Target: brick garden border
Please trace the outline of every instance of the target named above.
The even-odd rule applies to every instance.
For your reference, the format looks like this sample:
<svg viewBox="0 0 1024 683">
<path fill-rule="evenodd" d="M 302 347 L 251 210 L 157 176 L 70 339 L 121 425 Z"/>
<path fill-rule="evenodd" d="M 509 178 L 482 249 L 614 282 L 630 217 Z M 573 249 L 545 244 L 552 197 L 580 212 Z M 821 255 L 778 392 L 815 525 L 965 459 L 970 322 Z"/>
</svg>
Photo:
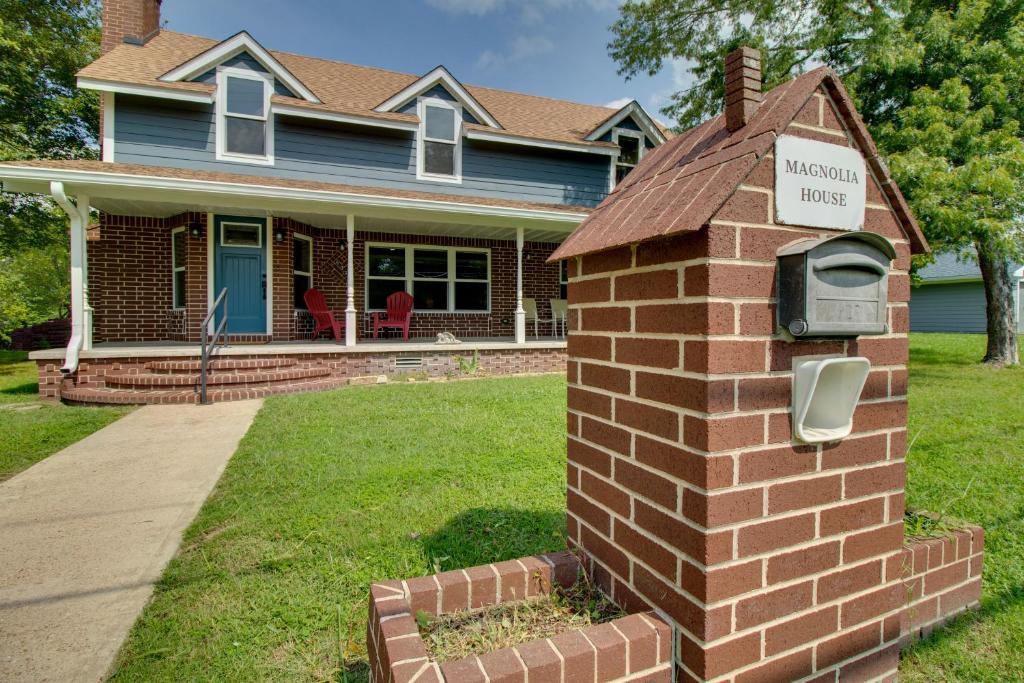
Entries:
<svg viewBox="0 0 1024 683">
<path fill-rule="evenodd" d="M 967 610 L 980 606 L 981 583 L 984 549 L 984 530 L 978 525 L 966 525 L 940 537 L 912 539 L 905 544 L 900 560 L 903 580 L 908 592 L 909 602 L 901 628 L 901 646 L 905 647 L 922 638 L 928 637 L 934 629 L 941 626 Z"/>
<path fill-rule="evenodd" d="M 576 557 L 567 551 L 523 558 L 400 581 L 379 582 L 371 585 L 367 642 L 371 680 L 375 683 L 438 683 L 445 681 L 464 683 L 578 683 L 618 681 L 648 681 L 669 683 L 672 679 L 671 628 L 653 612 L 629 615 L 606 623 L 567 631 L 549 639 L 537 640 L 477 656 L 440 663 L 430 659 L 414 618 L 420 610 L 435 615 L 523 600 L 548 594 L 553 584 L 570 587 L 579 577 L 580 565 Z"/>
</svg>

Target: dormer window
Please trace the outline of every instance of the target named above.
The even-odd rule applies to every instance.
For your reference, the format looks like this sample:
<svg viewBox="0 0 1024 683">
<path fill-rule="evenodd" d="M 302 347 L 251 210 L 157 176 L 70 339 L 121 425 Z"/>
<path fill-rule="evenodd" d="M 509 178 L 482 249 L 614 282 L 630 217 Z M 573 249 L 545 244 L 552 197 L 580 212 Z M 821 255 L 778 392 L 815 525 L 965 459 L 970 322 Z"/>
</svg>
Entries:
<svg viewBox="0 0 1024 683">
<path fill-rule="evenodd" d="M 462 113 L 460 105 L 445 100 L 431 97 L 418 100 L 418 111 L 420 122 L 418 138 L 417 177 L 423 179 L 452 182 L 461 182 L 461 133 Z"/>
<path fill-rule="evenodd" d="M 273 83 L 271 79 L 259 73 L 243 69 L 222 68 L 217 71 L 217 158 L 248 163 L 273 164 L 273 126 L 269 114 Z"/>
<path fill-rule="evenodd" d="M 615 128 L 612 132 L 612 141 L 618 145 L 619 151 L 616 157 L 614 157 L 611 184 L 612 188 L 618 185 L 639 162 L 643 155 L 644 147 L 644 137 L 641 132 L 628 129 Z"/>
</svg>

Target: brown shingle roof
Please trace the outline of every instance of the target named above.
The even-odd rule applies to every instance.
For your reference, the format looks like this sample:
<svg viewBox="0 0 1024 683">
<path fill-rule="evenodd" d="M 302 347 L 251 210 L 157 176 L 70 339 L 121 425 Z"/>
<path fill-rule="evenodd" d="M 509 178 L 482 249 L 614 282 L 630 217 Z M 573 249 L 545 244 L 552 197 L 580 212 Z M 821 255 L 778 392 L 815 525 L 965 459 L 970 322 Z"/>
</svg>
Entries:
<svg viewBox="0 0 1024 683">
<path fill-rule="evenodd" d="M 312 109 L 413 123 L 418 120 L 415 116 L 393 112 L 374 112 L 373 108 L 417 80 L 418 76 L 271 50 L 273 56 L 321 100 L 322 105 L 276 95 L 274 101 Z M 611 143 L 584 141 L 585 136 L 616 111 L 606 107 L 582 104 L 482 87 L 465 85 L 466 89 L 493 115 L 507 133 L 536 139 L 580 143 L 601 147 Z M 184 91 L 212 93 L 213 85 L 190 82 L 162 82 L 159 77 L 218 44 L 216 40 L 164 30 L 143 46 L 122 44 L 79 71 L 80 77 L 128 84 L 154 86 Z"/>
<path fill-rule="evenodd" d="M 585 207 L 561 204 L 539 203 L 514 200 L 427 192 L 289 179 L 243 174 L 205 171 L 134 164 L 114 163 L 91 160 L 27 160 L 0 162 L 0 178 L 4 176 L 3 169 L 8 167 L 49 169 L 173 179 L 218 182 L 275 188 L 284 188 L 344 193 L 371 196 L 456 203 L 479 206 L 491 206 L 581 214 L 586 215 L 591 210 Z"/>
<path fill-rule="evenodd" d="M 671 139 L 643 158 L 637 166 L 552 255 L 551 260 L 568 258 L 682 232 L 699 230 L 710 220 L 765 155 L 773 149 L 774 142 L 819 87 L 825 87 L 879 182 L 915 252 L 927 251 L 928 247 L 923 235 L 838 77 L 830 68 L 822 67 L 783 84 L 766 93 L 758 110 L 747 125 L 733 132 L 727 129 L 724 115 L 719 115 Z"/>
</svg>

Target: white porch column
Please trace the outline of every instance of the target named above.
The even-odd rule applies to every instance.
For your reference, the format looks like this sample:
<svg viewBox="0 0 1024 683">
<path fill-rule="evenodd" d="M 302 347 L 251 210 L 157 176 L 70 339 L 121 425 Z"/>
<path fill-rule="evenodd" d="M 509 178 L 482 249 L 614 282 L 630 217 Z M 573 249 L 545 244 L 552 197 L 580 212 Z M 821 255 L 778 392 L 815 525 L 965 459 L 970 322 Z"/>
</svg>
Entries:
<svg viewBox="0 0 1024 683">
<path fill-rule="evenodd" d="M 347 300 L 345 312 L 345 346 L 356 346 L 357 334 L 357 312 L 355 306 L 354 271 L 354 248 L 355 228 L 354 215 L 346 215 L 346 241 L 347 249 L 346 288 Z"/>
<path fill-rule="evenodd" d="M 86 233 L 89 215 L 89 198 L 81 195 L 76 202 L 67 196 L 62 182 L 52 181 L 50 185 L 50 191 L 53 198 L 69 217 L 70 223 L 70 255 L 71 335 L 67 348 L 62 372 L 74 372 L 78 367 L 80 351 L 87 348 L 87 340 L 91 347 L 91 321 L 87 312 L 85 251 L 86 245 Z"/>
<path fill-rule="evenodd" d="M 81 229 L 82 279 L 83 317 L 83 350 L 89 350 L 93 349 L 93 326 L 94 310 L 90 303 L 89 292 L 88 259 L 88 243 L 87 238 L 90 219 L 90 205 L 88 196 L 80 195 L 77 202 L 77 208 L 81 216 Z"/>
<path fill-rule="evenodd" d="M 515 343 L 520 344 L 524 344 L 526 340 L 526 328 L 525 311 L 523 307 L 523 291 L 522 278 L 523 264 L 524 230 L 522 227 L 517 227 L 516 232 L 517 263 L 516 278 L 516 299 L 515 322 Z"/>
</svg>

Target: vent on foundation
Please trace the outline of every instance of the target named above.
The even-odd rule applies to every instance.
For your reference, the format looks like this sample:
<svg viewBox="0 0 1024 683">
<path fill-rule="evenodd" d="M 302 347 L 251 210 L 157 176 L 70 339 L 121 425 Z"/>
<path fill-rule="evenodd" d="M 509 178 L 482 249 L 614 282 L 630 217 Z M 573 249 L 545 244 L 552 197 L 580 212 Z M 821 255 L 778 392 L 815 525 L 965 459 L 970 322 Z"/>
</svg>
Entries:
<svg viewBox="0 0 1024 683">
<path fill-rule="evenodd" d="M 417 369 L 423 366 L 422 356 L 418 355 L 403 355 L 396 358 L 396 367 L 400 369 Z"/>
</svg>

